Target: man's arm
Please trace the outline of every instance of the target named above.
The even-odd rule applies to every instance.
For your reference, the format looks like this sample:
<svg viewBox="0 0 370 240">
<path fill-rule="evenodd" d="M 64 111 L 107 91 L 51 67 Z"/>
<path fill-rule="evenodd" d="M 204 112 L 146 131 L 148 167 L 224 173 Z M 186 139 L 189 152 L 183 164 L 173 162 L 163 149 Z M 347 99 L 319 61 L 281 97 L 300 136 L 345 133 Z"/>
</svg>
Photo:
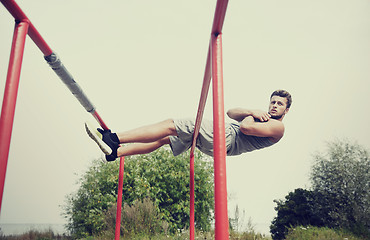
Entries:
<svg viewBox="0 0 370 240">
<path fill-rule="evenodd" d="M 246 117 L 251 116 L 256 119 L 260 120 L 262 122 L 268 121 L 269 120 L 271 116 L 267 112 L 259 110 L 250 110 L 242 108 L 236 108 L 228 110 L 227 115 L 231 118 L 239 122 L 243 121 Z"/>
<path fill-rule="evenodd" d="M 284 126 L 282 122 L 277 120 L 271 119 L 267 121 L 263 122 L 257 122 L 253 116 L 248 116 L 241 121 L 240 128 L 241 132 L 247 135 L 249 135 L 261 137 L 270 137 L 272 141 L 278 141 L 283 137 L 284 133 Z"/>
</svg>

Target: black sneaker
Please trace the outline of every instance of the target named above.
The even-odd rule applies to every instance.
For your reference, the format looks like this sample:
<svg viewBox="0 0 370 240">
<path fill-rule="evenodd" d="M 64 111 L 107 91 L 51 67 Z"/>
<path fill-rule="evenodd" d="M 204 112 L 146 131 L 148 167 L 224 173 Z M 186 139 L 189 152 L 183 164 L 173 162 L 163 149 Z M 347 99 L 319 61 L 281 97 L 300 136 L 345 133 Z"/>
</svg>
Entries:
<svg viewBox="0 0 370 240">
<path fill-rule="evenodd" d="M 116 149 L 114 154 L 113 152 L 111 155 L 105 155 L 105 157 L 108 162 L 113 161 L 115 161 L 117 158 L 117 151 Z"/>
<path fill-rule="evenodd" d="M 95 141 L 106 156 L 106 160 L 109 161 L 114 161 L 117 157 L 117 150 L 119 146 L 119 143 L 112 139 L 112 135 L 111 130 L 103 130 L 98 128 L 98 129 L 93 128 L 90 124 L 86 123 L 85 122 L 85 127 L 87 134 L 88 132 L 89 137 Z"/>
</svg>

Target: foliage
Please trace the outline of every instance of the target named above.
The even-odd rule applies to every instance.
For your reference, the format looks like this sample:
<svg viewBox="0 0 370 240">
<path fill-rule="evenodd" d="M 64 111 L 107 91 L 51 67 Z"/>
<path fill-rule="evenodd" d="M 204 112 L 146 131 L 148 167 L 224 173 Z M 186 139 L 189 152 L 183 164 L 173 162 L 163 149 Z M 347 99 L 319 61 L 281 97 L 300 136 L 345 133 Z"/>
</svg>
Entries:
<svg viewBox="0 0 370 240">
<path fill-rule="evenodd" d="M 235 232 L 231 232 L 230 235 L 230 240 L 270 240 L 271 238 L 259 233 L 251 232 L 243 232 L 239 233 Z"/>
<path fill-rule="evenodd" d="M 285 201 L 279 200 L 273 200 L 278 205 L 274 208 L 277 212 L 277 217 L 274 218 L 270 227 L 270 231 L 273 239 L 285 239 L 286 234 L 288 233 L 288 228 L 301 225 L 306 226 L 310 225 L 317 226 L 323 226 L 323 222 L 321 221 L 320 217 L 315 214 L 314 207 L 314 192 L 298 188 L 293 191 L 295 192 L 291 192 L 285 197 Z"/>
<path fill-rule="evenodd" d="M 363 238 L 359 238 L 350 233 L 345 232 L 341 230 L 336 230 L 325 227 L 320 228 L 318 227 L 314 227 L 308 226 L 304 227 L 300 226 L 298 227 L 289 229 L 289 232 L 285 239 L 288 240 L 297 240 L 295 239 L 304 240 L 318 240 L 316 239 L 325 240 L 332 240 L 336 239 L 341 240 L 345 239 L 346 240 L 360 240 Z"/>
<path fill-rule="evenodd" d="M 96 160 L 84 175 L 80 178 L 80 186 L 76 193 L 71 194 L 67 197 L 67 201 L 64 207 L 64 214 L 68 221 L 67 227 L 73 236 L 79 238 L 85 237 L 99 233 L 105 229 L 104 212 L 116 201 L 118 181 L 117 170 L 117 163 L 109 164 L 105 164 L 101 161 Z"/>
<path fill-rule="evenodd" d="M 332 227 L 338 227 L 350 229 L 354 231 L 370 230 L 370 165 L 369 152 L 361 146 L 355 143 L 351 143 L 347 141 L 336 141 L 328 144 L 328 150 L 326 154 L 320 153 L 315 155 L 315 162 L 312 169 L 311 178 L 313 189 L 316 193 L 317 210 L 327 226 Z"/>
<path fill-rule="evenodd" d="M 189 226 L 189 154 L 183 154 L 175 158 L 169 149 L 161 148 L 156 151 L 146 155 L 134 156 L 125 158 L 125 172 L 123 190 L 123 205 L 131 205 L 137 200 L 141 201 L 147 198 L 151 199 L 154 203 L 161 219 L 169 224 L 169 230 L 183 229 Z M 99 234 L 107 229 L 105 214 L 111 207 L 115 205 L 117 193 L 119 161 L 108 163 L 96 160 L 85 174 L 80 179 L 81 184 L 77 192 L 68 196 L 64 211 L 65 216 L 68 220 L 67 228 L 70 230 L 74 237 L 80 238 Z M 213 208 L 213 173 L 212 162 L 207 159 L 204 155 L 197 151 L 195 158 L 195 194 L 196 198 L 195 203 L 195 220 L 197 228 L 207 230 L 210 228 L 211 217 L 211 211 Z"/>
<path fill-rule="evenodd" d="M 189 211 L 189 154 L 184 154 L 178 157 L 174 158 L 171 151 L 162 149 L 147 155 L 130 157 L 135 164 L 127 167 L 127 180 L 130 184 L 124 184 L 124 192 L 128 196 L 124 200 L 129 203 L 136 199 L 142 199 L 146 197 L 153 199 L 160 210 L 163 220 L 171 224 L 170 229 L 175 230 L 189 227 Z M 208 161 L 206 157 L 197 150 L 195 158 L 194 176 L 195 182 L 195 210 L 196 214 L 195 216 L 196 228 L 206 230 L 210 229 L 211 211 L 213 208 L 213 166 L 211 161 Z"/>
<path fill-rule="evenodd" d="M 229 218 L 229 231 L 230 239 L 245 240 L 254 240 L 271 239 L 270 237 L 266 237 L 266 236 L 255 232 L 255 227 L 253 223 L 251 218 L 250 217 L 246 223 L 245 220 L 245 211 L 244 209 L 241 213 L 238 205 L 236 205 L 234 211 L 233 218 Z"/>
<path fill-rule="evenodd" d="M 153 202 L 148 198 L 141 201 L 136 199 L 131 205 L 125 204 L 122 210 L 121 219 L 121 224 L 120 235 L 124 237 L 125 239 L 131 236 L 139 233 L 148 236 L 153 236 L 157 233 L 166 233 L 169 225 L 168 223 L 160 219 L 160 217 L 156 207 Z M 105 219 L 106 218 L 108 229 L 107 234 L 112 233 L 112 238 L 115 231 L 116 213 L 117 208 L 114 206 L 107 211 Z"/>
<path fill-rule="evenodd" d="M 51 231 L 41 232 L 31 230 L 20 235 L 14 236 L 5 236 L 0 232 L 0 240 L 51 240 L 61 240 L 76 239 L 69 236 L 62 235 L 62 236 L 55 234 Z M 158 233 L 154 235 L 150 233 L 150 234 L 141 233 L 139 234 L 132 234 L 131 236 L 127 236 L 121 237 L 121 239 L 130 240 L 169 240 L 167 239 L 176 240 L 185 240 L 189 239 L 189 230 L 180 230 L 175 233 Z M 270 240 L 271 238 L 263 235 L 259 233 L 249 232 L 230 232 L 230 240 Z M 90 236 L 80 240 L 109 240 L 114 239 L 114 233 L 108 231 L 98 236 Z M 195 231 L 195 239 L 214 239 L 215 237 L 213 231 Z M 152 204 L 148 200 L 148 202 L 144 204 Z M 358 240 L 356 239 L 348 239 L 351 240 Z"/>
<path fill-rule="evenodd" d="M 240 213 L 239 206 L 237 205 L 236 204 L 234 212 L 234 216 L 232 219 L 230 216 L 229 221 L 229 228 L 230 232 L 241 232 L 254 233 L 255 231 L 255 227 L 253 223 L 251 218 L 250 217 L 246 223 L 245 222 L 245 210 L 242 211 L 242 213 Z"/>
<path fill-rule="evenodd" d="M 132 235 L 130 237 L 120 238 L 127 240 L 170 240 L 168 239 L 175 240 L 189 240 L 189 230 L 180 230 L 175 233 L 167 234 L 162 233 L 154 235 L 155 236 L 142 234 Z M 239 233 L 235 232 L 231 232 L 229 240 L 271 240 L 270 236 L 265 236 L 259 233 L 255 233 L 243 232 Z M 215 235 L 213 231 L 209 231 L 205 232 L 201 231 L 195 231 L 195 239 L 215 239 Z M 97 236 L 86 238 L 86 240 L 109 240 L 113 239 L 112 235 L 104 235 L 102 236 Z"/>
<path fill-rule="evenodd" d="M 370 164 L 368 151 L 357 144 L 346 141 L 337 141 L 328 143 L 328 149 L 326 154 L 322 153 L 317 153 L 314 157 L 315 161 L 312 167 L 311 177 L 312 185 L 312 190 L 297 189 L 286 196 L 285 201 L 275 200 L 277 215 L 274 219 L 270 228 L 273 239 L 283 239 L 288 232 L 288 228 L 300 225 L 305 226 L 324 226 L 332 228 L 338 228 L 347 229 L 360 236 L 366 236 L 370 235 L 370 194 L 369 190 L 370 180 Z"/>
<path fill-rule="evenodd" d="M 52 230 L 43 231 L 33 230 L 29 230 L 29 231 L 22 234 L 16 235 L 8 235 L 6 236 L 2 234 L 1 229 L 0 230 L 0 240 L 67 240 L 72 239 L 71 237 L 64 235 L 55 234 Z"/>
</svg>

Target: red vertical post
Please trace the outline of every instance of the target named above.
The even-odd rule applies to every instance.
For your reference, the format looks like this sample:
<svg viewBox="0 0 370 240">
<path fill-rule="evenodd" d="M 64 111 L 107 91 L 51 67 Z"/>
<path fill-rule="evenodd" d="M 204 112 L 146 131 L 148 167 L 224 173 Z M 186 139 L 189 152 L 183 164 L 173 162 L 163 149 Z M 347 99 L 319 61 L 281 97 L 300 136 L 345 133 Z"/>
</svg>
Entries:
<svg viewBox="0 0 370 240">
<path fill-rule="evenodd" d="M 194 191 L 195 187 L 194 180 L 194 152 L 191 152 L 190 155 L 190 182 L 189 180 L 190 186 L 190 223 L 189 227 L 190 235 L 190 240 L 194 240 L 195 238 L 195 195 Z"/>
<path fill-rule="evenodd" d="M 227 207 L 227 195 L 226 172 L 226 157 L 225 134 L 224 102 L 223 83 L 222 60 L 222 34 L 213 35 L 211 40 L 212 58 L 213 97 L 213 117 L 214 125 L 213 123 L 214 141 L 214 179 L 215 189 L 214 193 L 215 203 L 215 240 L 225 240 L 229 239 L 229 225 Z"/>
<path fill-rule="evenodd" d="M 194 177 L 194 153 L 196 146 L 196 141 L 199 134 L 201 124 L 208 93 L 211 80 L 211 74 L 210 47 L 207 56 L 207 61 L 203 81 L 201 93 L 195 125 L 193 136 L 193 140 L 192 145 L 190 152 L 190 176 L 189 180 L 190 190 L 190 223 L 189 227 L 190 233 L 190 240 L 194 240 L 195 236 L 195 194 L 194 192 L 195 188 Z"/>
<path fill-rule="evenodd" d="M 115 236 L 115 240 L 119 240 L 120 238 L 121 215 L 122 211 L 122 204 L 123 194 L 122 192 L 123 188 L 124 168 L 124 157 L 120 157 L 119 176 L 118 182 L 117 197 L 117 202 L 116 217 Z M 103 129 L 107 130 L 109 129 L 98 113 L 96 111 L 92 112 L 93 117 L 95 118 Z"/>
<path fill-rule="evenodd" d="M 120 229 L 121 221 L 122 203 L 122 192 L 123 186 L 124 168 L 124 157 L 121 157 L 120 160 L 119 176 L 118 189 L 117 205 L 116 218 L 115 238 L 115 240 L 119 240 L 120 238 Z"/>
<path fill-rule="evenodd" d="M 1 207 L 5 182 L 6 173 L 8 160 L 11 137 L 15 111 L 21 68 L 24 50 L 25 42 L 29 26 L 29 22 L 25 21 L 23 22 L 17 22 L 15 26 L 12 45 L 10 58 L 9 63 L 6 83 L 5 87 L 0 120 L 0 189 L 0 210 L 1 212 Z"/>
</svg>

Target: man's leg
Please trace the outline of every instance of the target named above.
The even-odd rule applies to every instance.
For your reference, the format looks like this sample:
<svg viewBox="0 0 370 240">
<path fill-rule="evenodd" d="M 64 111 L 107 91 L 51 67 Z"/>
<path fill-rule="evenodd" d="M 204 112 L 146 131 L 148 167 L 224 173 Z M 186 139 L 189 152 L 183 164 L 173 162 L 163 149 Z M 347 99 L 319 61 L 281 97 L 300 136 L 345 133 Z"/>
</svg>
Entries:
<svg viewBox="0 0 370 240">
<path fill-rule="evenodd" d="M 168 136 L 154 142 L 146 143 L 134 143 L 119 147 L 117 150 L 117 155 L 118 157 L 135 155 L 140 154 L 146 154 L 152 152 L 166 144 L 170 144 L 170 140 Z"/>
<path fill-rule="evenodd" d="M 149 125 L 120 133 L 117 133 L 118 138 L 121 144 L 122 143 L 152 143 L 162 139 L 168 136 L 177 136 L 177 134 L 174 122 L 171 118 L 167 120 L 163 121 L 155 124 Z"/>
<path fill-rule="evenodd" d="M 116 134 L 111 132 L 107 130 L 103 131 L 104 130 L 95 131 L 85 123 L 85 127 L 90 137 L 96 142 L 106 155 L 106 160 L 111 161 L 120 156 L 125 156 L 139 154 L 143 154 L 151 152 L 164 145 L 170 143 L 169 136 L 177 136 L 174 120 L 170 119 L 164 121 L 154 124 L 146 126 L 120 133 Z M 135 143 L 126 146 L 118 147 L 118 143 Z"/>
</svg>

